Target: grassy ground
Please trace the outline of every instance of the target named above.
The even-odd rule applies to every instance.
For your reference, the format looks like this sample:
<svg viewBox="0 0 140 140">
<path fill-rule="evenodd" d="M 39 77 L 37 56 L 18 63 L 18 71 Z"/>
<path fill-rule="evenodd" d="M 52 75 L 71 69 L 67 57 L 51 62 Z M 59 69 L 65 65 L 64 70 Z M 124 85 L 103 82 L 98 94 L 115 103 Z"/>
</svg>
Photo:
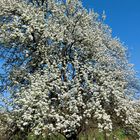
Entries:
<svg viewBox="0 0 140 140">
<path fill-rule="evenodd" d="M 105 140 L 104 135 L 104 133 L 103 132 L 99 132 L 96 130 L 92 131 L 94 130 L 89 130 L 87 134 L 86 131 L 84 135 L 84 133 L 80 135 L 79 140 Z M 109 135 L 111 136 L 108 136 L 108 140 L 134 140 L 136 139 L 132 139 L 130 136 L 126 136 L 123 131 L 124 130 L 117 130 L 113 132 Z"/>
<path fill-rule="evenodd" d="M 88 133 L 86 130 L 85 132 L 80 134 L 79 136 L 79 140 L 105 140 L 104 138 L 104 134 L 101 132 L 96 131 L 98 130 L 88 130 Z M 136 139 L 129 136 L 126 136 L 123 131 L 124 130 L 117 130 L 113 132 L 112 132 L 108 138 L 108 140 L 136 140 Z M 37 138 L 34 136 L 29 135 L 28 138 L 28 140 L 64 140 L 66 139 L 62 136 L 58 134 L 59 135 L 46 136 L 45 138 L 39 137 Z M 20 140 L 19 137 L 15 137 L 15 139 L 13 140 Z"/>
</svg>

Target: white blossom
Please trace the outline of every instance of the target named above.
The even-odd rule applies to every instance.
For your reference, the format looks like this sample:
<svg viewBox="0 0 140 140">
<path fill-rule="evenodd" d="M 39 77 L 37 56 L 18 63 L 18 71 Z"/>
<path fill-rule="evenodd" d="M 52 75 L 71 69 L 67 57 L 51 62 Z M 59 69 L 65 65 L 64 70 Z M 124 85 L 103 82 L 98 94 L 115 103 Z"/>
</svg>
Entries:
<svg viewBox="0 0 140 140">
<path fill-rule="evenodd" d="M 0 16 L 12 16 L 12 21 L 0 24 L 0 42 L 11 48 L 19 48 L 22 46 L 22 51 L 26 59 L 24 68 L 28 70 L 23 74 L 27 73 L 29 83 L 18 90 L 13 97 L 13 114 L 17 117 L 15 122 L 19 129 L 24 130 L 28 124 L 31 124 L 29 128 L 35 135 L 41 135 L 46 131 L 51 134 L 57 132 L 61 133 L 67 137 L 69 137 L 74 133 L 86 126 L 91 119 L 95 120 L 93 125 L 97 126 L 98 129 L 111 131 L 114 125 L 121 124 L 131 128 L 140 136 L 140 124 L 139 120 L 140 116 L 140 112 L 135 112 L 134 105 L 130 100 L 135 92 L 130 86 L 131 79 L 135 80 L 135 74 L 126 57 L 126 50 L 122 43 L 117 38 L 113 38 L 109 27 L 98 20 L 97 14 L 92 11 L 89 13 L 83 8 L 81 2 L 77 0 L 72 0 L 65 2 L 63 1 L 47 0 L 48 9 L 46 11 L 46 0 L 42 7 L 36 6 L 23 1 L 13 0 L 0 0 Z M 25 75 L 18 73 L 24 70 L 19 67 L 12 76 L 14 85 L 21 85 L 20 81 L 16 81 L 15 75 L 21 76 L 23 78 Z M 37 69 L 32 72 L 28 71 L 29 66 Z M 12 14 L 14 10 L 16 14 Z M 102 18 L 105 18 L 104 13 Z M 13 45 L 15 42 L 17 45 Z M 12 87 L 10 91 L 12 92 Z"/>
</svg>

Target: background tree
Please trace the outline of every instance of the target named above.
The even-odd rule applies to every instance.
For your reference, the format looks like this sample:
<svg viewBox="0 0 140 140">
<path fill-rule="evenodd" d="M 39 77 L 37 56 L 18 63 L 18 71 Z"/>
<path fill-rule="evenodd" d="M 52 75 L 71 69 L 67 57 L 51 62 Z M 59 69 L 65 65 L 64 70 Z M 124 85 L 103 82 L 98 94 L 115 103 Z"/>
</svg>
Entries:
<svg viewBox="0 0 140 140">
<path fill-rule="evenodd" d="M 40 0 L 36 1 L 10 0 L 0 0 L 0 38 L 1 48 L 0 52 L 1 56 L 5 61 L 4 66 L 6 72 L 6 76 L 2 76 L 1 84 L 1 91 L 8 91 L 10 94 L 10 102 L 8 99 L 8 105 L 12 109 L 12 113 L 9 117 L 10 122 L 12 121 L 15 128 L 13 134 L 17 131 L 22 131 L 24 133 L 32 132 L 38 135 L 49 133 L 60 133 L 68 139 L 72 140 L 76 139 L 79 133 L 92 121 L 92 126 L 107 133 L 118 127 L 130 129 L 135 134 L 139 136 L 140 123 L 139 122 L 140 114 L 136 112 L 131 101 L 137 89 L 135 82 L 136 82 L 135 73 L 132 67 L 127 61 L 126 50 L 117 38 L 112 38 L 110 28 L 104 24 L 102 18 L 99 18 L 97 14 L 92 11 L 89 12 L 83 8 L 81 2 L 77 0 L 63 1 L 65 0 Z"/>
</svg>

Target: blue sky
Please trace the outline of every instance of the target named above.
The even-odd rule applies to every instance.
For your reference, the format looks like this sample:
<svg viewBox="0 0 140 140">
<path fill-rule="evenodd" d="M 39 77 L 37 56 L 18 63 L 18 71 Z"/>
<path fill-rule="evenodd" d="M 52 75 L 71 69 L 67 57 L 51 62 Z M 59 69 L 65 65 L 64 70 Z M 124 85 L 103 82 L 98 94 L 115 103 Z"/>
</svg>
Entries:
<svg viewBox="0 0 140 140">
<path fill-rule="evenodd" d="M 84 7 L 88 8 L 86 9 L 93 8 L 94 10 L 94 11 L 100 14 L 102 14 L 103 10 L 105 11 L 107 17 L 105 23 L 109 25 L 112 29 L 113 33 L 113 36 L 115 36 L 119 37 L 121 41 L 125 43 L 126 47 L 128 47 L 130 55 L 130 62 L 134 64 L 134 67 L 136 71 L 138 71 L 139 74 L 140 72 L 140 0 L 82 0 Z M 140 78 L 140 73 L 139 75 Z"/>
</svg>

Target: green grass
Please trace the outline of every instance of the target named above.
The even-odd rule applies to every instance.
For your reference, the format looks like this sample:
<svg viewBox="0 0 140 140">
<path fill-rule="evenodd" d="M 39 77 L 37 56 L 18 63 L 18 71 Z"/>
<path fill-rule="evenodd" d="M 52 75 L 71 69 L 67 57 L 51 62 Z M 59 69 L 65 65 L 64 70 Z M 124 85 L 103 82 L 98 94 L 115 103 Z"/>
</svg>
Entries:
<svg viewBox="0 0 140 140">
<path fill-rule="evenodd" d="M 104 133 L 102 132 L 97 131 L 99 130 L 94 129 L 90 129 L 87 131 L 85 131 L 79 134 L 79 140 L 105 140 L 104 137 Z M 108 140 L 135 140 L 137 139 L 133 137 L 133 138 L 127 135 L 127 137 L 125 134 L 123 130 L 119 129 L 117 130 L 113 131 L 115 132 L 110 133 L 110 137 L 109 135 Z M 66 140 L 62 135 L 58 134 L 49 136 L 48 134 L 45 138 L 44 138 L 40 136 L 38 137 L 37 137 L 34 135 L 29 134 L 27 138 L 27 140 Z M 21 136 L 20 135 L 16 135 L 13 139 L 14 140 L 23 140 Z M 5 139 L 1 139 L 1 138 L 0 136 L 0 140 L 3 140 Z"/>
<path fill-rule="evenodd" d="M 95 139 L 96 140 L 104 140 L 104 133 L 102 132 L 97 131 L 99 130 L 91 130 L 93 129 L 89 130 L 88 132 L 85 132 L 85 134 L 80 134 L 79 139 L 80 140 L 93 140 L 94 137 Z M 116 140 L 114 139 L 119 140 L 130 140 L 127 138 L 129 137 L 125 135 L 123 130 L 117 130 L 115 131 L 109 134 L 111 135 L 108 137 L 108 140 Z"/>
<path fill-rule="evenodd" d="M 86 131 L 82 133 L 80 133 L 79 138 L 79 140 L 95 140 L 93 139 L 98 140 L 104 140 L 104 134 L 103 132 L 99 132 L 98 130 L 89 129 L 91 130 Z M 114 132 L 110 133 L 110 137 L 109 135 L 108 140 L 137 140 L 133 138 L 133 139 L 129 137 L 131 136 L 126 136 L 124 133 L 124 131 L 119 129 L 120 130 L 115 130 Z M 65 139 L 62 135 L 58 134 L 57 135 L 47 136 L 45 138 L 41 137 L 35 138 L 37 137 L 29 135 L 28 140 L 65 140 Z"/>
</svg>

